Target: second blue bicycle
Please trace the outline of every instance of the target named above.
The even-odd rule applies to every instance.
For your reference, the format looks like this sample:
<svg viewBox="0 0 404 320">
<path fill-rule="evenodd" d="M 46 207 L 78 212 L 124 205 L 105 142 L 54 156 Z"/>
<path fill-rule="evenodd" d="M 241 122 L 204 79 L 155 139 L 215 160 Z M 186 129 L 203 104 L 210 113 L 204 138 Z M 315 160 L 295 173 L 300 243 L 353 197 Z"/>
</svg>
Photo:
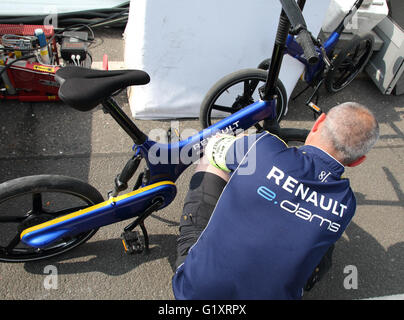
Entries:
<svg viewBox="0 0 404 320">
<path fill-rule="evenodd" d="M 302 80 L 308 85 L 292 99 L 295 99 L 308 89 L 313 87 L 313 91 L 305 103 L 317 114 L 321 112 L 317 105 L 319 88 L 324 84 L 329 93 L 339 92 L 350 84 L 363 69 L 372 55 L 374 46 L 374 39 L 371 33 L 355 36 L 344 46 L 338 46 L 341 35 L 357 10 L 362 6 L 363 0 L 357 0 L 350 10 L 331 34 L 323 42 L 319 39 L 312 38 L 319 58 L 315 63 L 305 57 L 303 48 L 296 35 L 298 30 L 290 30 L 284 47 L 281 52 L 290 56 L 304 64 L 305 68 Z M 203 128 L 210 126 L 219 119 L 237 111 L 260 99 L 260 91 L 267 78 L 267 73 L 273 59 L 269 58 L 262 61 L 257 68 L 243 69 L 232 73 L 224 77 L 214 84 L 205 96 L 200 109 L 200 121 Z M 277 112 L 276 121 L 280 122 L 287 112 L 288 100 L 285 88 L 281 80 L 277 79 L 276 88 Z M 268 122 L 263 121 L 255 126 L 259 130 L 271 128 Z M 306 0 L 298 0 L 299 8 L 303 10 Z M 316 101 L 312 101 L 316 95 Z"/>
</svg>

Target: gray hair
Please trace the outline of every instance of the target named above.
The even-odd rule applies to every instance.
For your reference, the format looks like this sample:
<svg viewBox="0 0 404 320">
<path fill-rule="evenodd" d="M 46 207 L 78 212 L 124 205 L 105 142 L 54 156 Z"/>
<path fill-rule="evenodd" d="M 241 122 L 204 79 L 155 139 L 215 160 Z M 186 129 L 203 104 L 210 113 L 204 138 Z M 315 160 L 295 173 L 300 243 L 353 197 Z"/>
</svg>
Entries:
<svg viewBox="0 0 404 320">
<path fill-rule="evenodd" d="M 327 114 L 324 124 L 323 137 L 331 142 L 339 157 L 344 165 L 352 163 L 368 152 L 373 146 L 379 138 L 379 126 L 377 121 L 371 111 L 359 103 L 351 102 L 347 102 L 331 108 Z"/>
</svg>

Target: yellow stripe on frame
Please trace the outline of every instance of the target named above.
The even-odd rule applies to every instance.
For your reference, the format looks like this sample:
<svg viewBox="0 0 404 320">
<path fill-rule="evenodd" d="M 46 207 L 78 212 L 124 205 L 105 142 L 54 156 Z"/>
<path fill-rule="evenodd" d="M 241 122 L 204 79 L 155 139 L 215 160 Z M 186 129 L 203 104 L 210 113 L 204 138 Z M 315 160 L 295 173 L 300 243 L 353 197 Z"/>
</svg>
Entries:
<svg viewBox="0 0 404 320">
<path fill-rule="evenodd" d="M 163 181 L 145 187 L 128 193 L 117 197 L 113 197 L 103 202 L 87 208 L 53 219 L 47 222 L 42 223 L 24 230 L 22 232 L 19 239 L 22 239 L 24 235 L 31 232 L 53 225 L 64 221 L 84 214 L 102 207 L 107 205 L 111 203 L 114 203 L 135 195 L 152 189 L 160 186 L 168 184 L 175 185 L 172 181 Z"/>
</svg>

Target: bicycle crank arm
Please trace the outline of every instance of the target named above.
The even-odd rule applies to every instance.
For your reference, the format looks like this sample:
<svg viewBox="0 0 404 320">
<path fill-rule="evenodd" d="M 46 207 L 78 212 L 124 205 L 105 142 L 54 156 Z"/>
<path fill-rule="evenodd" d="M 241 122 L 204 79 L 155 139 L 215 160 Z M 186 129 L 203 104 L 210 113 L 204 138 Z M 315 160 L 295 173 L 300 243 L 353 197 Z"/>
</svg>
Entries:
<svg viewBox="0 0 404 320">
<path fill-rule="evenodd" d="M 161 206 L 157 209 L 161 209 L 171 203 L 176 194 L 176 187 L 174 183 L 170 181 L 161 181 L 117 197 L 113 197 L 108 200 L 90 207 L 70 213 L 26 229 L 21 232 L 20 238 L 23 243 L 34 248 L 43 248 L 52 244 L 59 240 L 85 232 L 94 229 L 141 215 L 156 199 L 163 199 Z"/>
</svg>

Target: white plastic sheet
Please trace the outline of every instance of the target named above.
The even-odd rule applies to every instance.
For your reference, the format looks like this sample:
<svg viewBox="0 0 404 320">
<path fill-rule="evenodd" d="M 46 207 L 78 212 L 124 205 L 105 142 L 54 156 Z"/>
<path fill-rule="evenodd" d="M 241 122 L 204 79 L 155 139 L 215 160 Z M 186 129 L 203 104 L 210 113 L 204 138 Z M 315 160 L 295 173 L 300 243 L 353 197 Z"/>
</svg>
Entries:
<svg viewBox="0 0 404 320">
<path fill-rule="evenodd" d="M 271 56 L 281 6 L 279 0 L 256 0 L 246 1 L 224 0 L 219 1 L 211 0 L 132 0 L 130 6 L 130 16 L 125 32 L 125 63 L 127 68 L 146 70 L 150 75 L 152 80 L 147 86 L 132 87 L 129 92 L 129 101 L 133 115 L 140 119 L 153 119 L 195 117 L 199 115 L 200 104 L 205 94 L 213 84 L 225 75 L 243 68 L 254 68 L 264 59 Z M 304 14 L 309 28 L 316 36 L 319 32 L 329 4 L 329 0 L 311 0 L 306 3 Z M 303 71 L 303 65 L 295 60 L 287 57 L 284 61 L 280 77 L 284 84 L 289 96 Z"/>
</svg>

